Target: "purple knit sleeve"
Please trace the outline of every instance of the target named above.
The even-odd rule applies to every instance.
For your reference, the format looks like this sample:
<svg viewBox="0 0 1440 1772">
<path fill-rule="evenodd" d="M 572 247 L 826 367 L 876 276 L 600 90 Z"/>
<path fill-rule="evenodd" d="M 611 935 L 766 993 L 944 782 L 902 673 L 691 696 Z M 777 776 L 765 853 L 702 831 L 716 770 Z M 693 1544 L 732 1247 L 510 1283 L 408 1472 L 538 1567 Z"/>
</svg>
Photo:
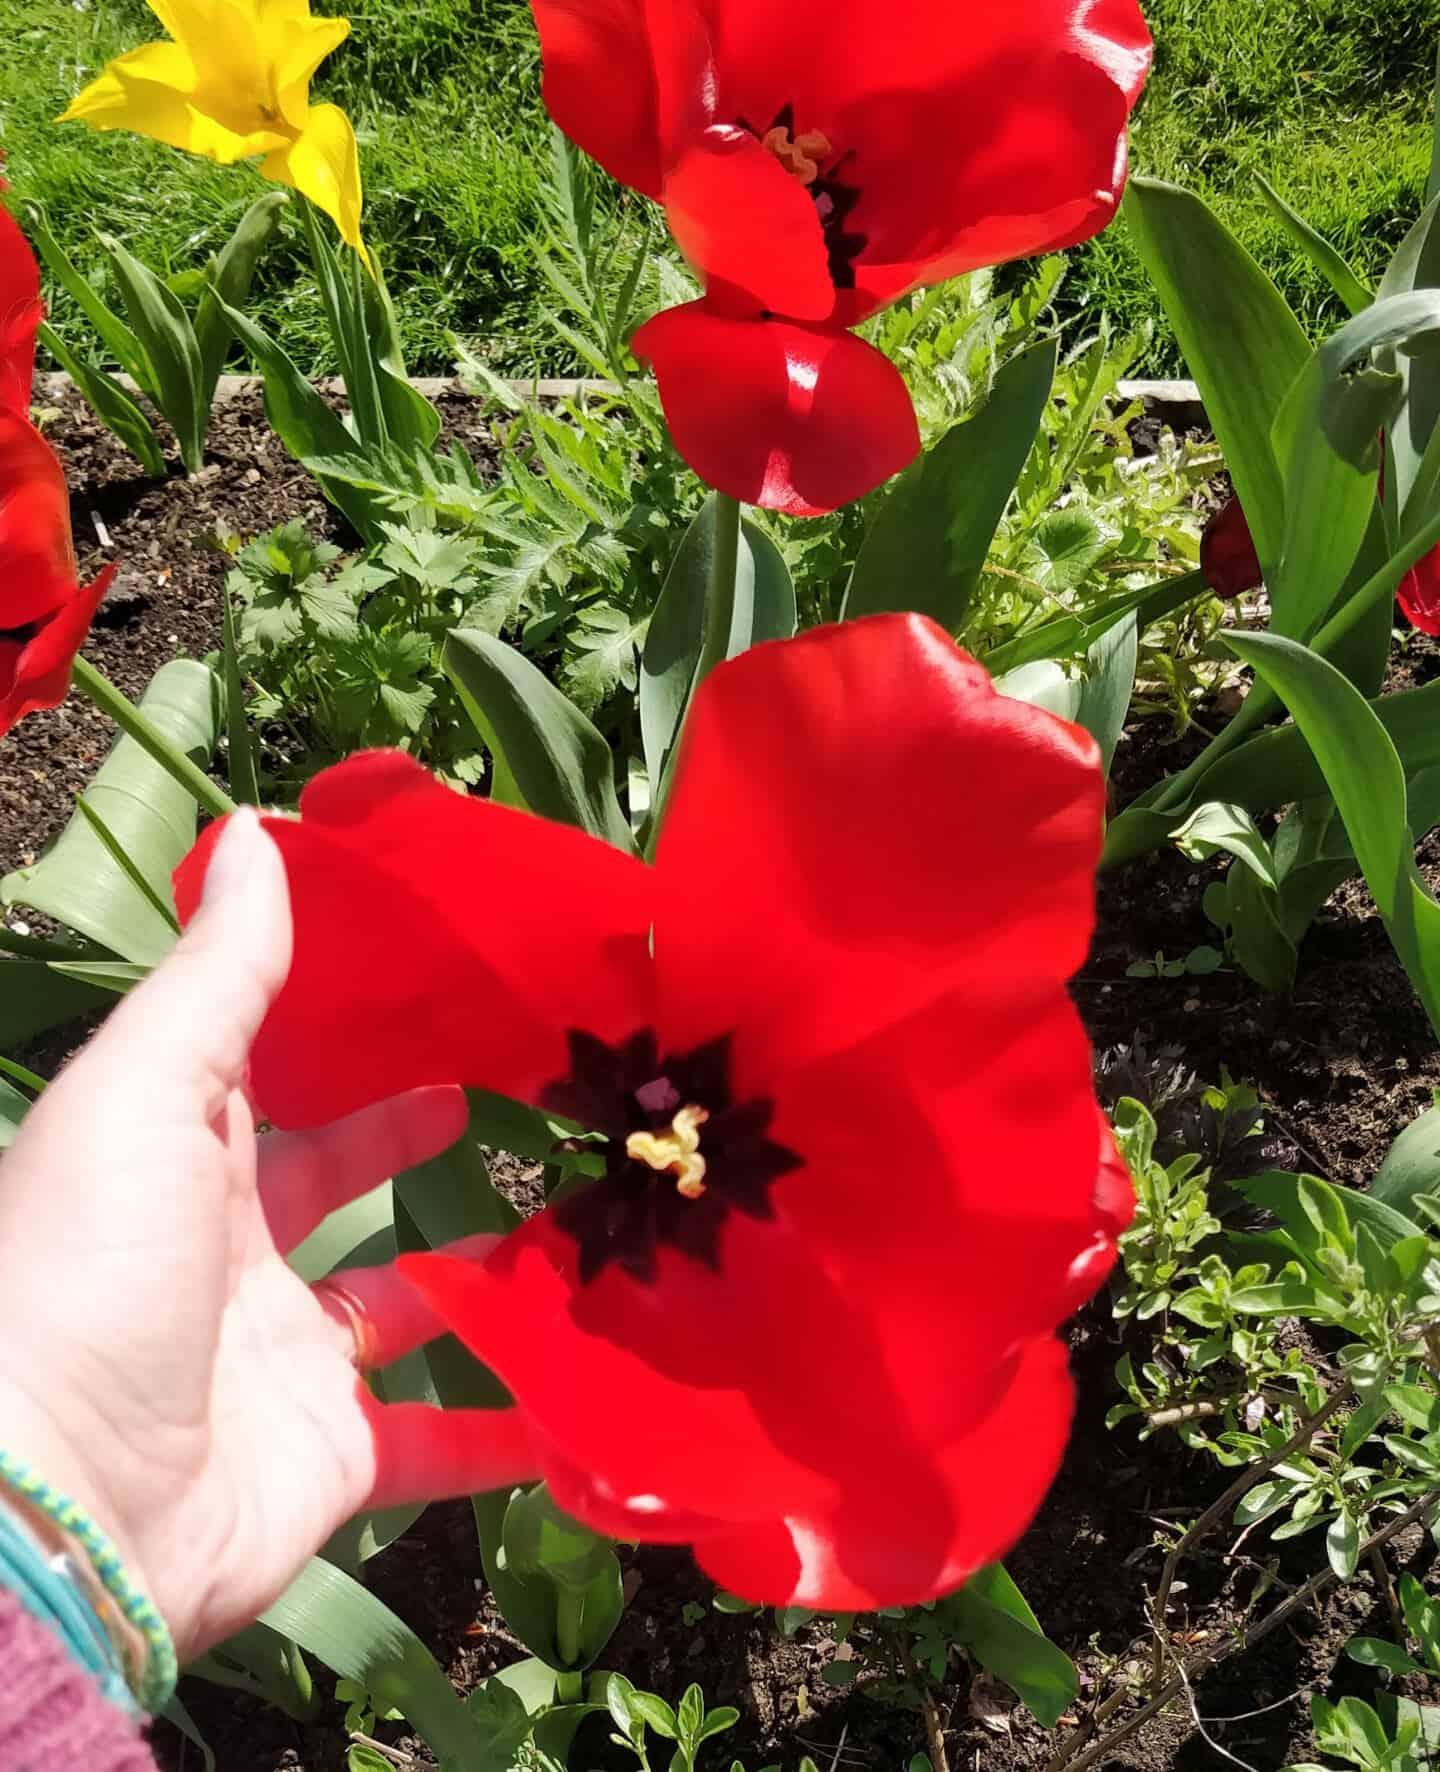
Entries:
<svg viewBox="0 0 1440 1772">
<path fill-rule="evenodd" d="M 0 1767 L 5 1772 L 156 1772 L 156 1765 L 134 1723 L 102 1694 L 93 1679 L 73 1660 L 56 1634 L 33 1618 L 10 1593 L 0 1589 Z"/>
</svg>

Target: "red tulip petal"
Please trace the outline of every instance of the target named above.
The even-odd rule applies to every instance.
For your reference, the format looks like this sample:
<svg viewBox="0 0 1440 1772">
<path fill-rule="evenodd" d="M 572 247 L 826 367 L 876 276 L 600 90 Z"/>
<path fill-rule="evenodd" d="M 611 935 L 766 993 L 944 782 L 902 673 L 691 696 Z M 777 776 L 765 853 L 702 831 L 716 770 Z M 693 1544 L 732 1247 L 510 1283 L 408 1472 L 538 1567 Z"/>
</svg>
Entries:
<svg viewBox="0 0 1440 1772">
<path fill-rule="evenodd" d="M 27 417 L 31 395 L 36 331 L 43 315 L 38 263 L 15 219 L 0 205 L 0 412 Z"/>
<path fill-rule="evenodd" d="M 710 128 L 698 142 L 685 150 L 665 179 L 664 198 L 671 231 L 685 256 L 705 278 L 745 293 L 751 314 L 758 306 L 802 321 L 823 321 L 834 307 L 835 295 L 818 215 L 810 194 L 751 133 L 734 127 Z"/>
<path fill-rule="evenodd" d="M 576 1026 L 612 1043 L 654 1022 L 648 947 L 652 876 L 642 863 L 579 831 L 450 791 L 402 753 L 370 751 L 317 776 L 301 796 L 301 820 L 265 820 L 286 862 L 295 926 L 295 956 L 289 977 L 253 1048 L 252 1073 L 258 1099 L 272 1119 L 287 1128 L 319 1124 L 416 1085 L 460 1081 L 528 1101 L 570 1069 L 565 1030 Z M 175 889 L 183 920 L 195 909 L 216 825 L 177 872 Z"/>
<path fill-rule="evenodd" d="M 944 1540 L 936 1542 L 928 1513 L 916 1513 L 898 1481 L 889 1506 L 877 1511 L 857 1508 L 847 1497 L 829 1514 L 793 1517 L 755 1529 L 695 1538 L 695 1553 L 708 1574 L 723 1588 L 758 1603 L 802 1605 L 824 1613 L 920 1603 L 955 1588 L 975 1570 L 1002 1557 L 1031 1522 L 1059 1468 L 1071 1418 L 1073 1394 L 1062 1346 L 1046 1337 L 1029 1344 L 996 1409 L 936 1456 L 936 1471 L 952 1503 Z"/>
<path fill-rule="evenodd" d="M 1414 627 L 1430 636 L 1440 636 L 1440 548 L 1425 557 L 1406 574 L 1399 587 L 1398 599 L 1401 610 Z"/>
<path fill-rule="evenodd" d="M 443 1256 L 402 1257 L 401 1270 L 434 1310 L 514 1391 L 533 1426 L 541 1466 L 560 1504 L 597 1531 L 648 1542 L 693 1543 L 707 1570 L 750 1598 L 828 1608 L 852 1604 L 914 1603 L 952 1587 L 978 1565 L 1001 1555 L 1033 1515 L 1058 1465 L 1069 1420 L 1070 1390 L 1062 1347 L 1044 1335 L 1011 1356 L 991 1347 L 988 1402 L 944 1442 L 925 1442 L 910 1431 L 875 1352 L 873 1328 L 801 1263 L 771 1270 L 779 1288 L 759 1294 L 689 1264 L 680 1312 L 658 1308 L 638 1285 L 613 1269 L 578 1294 L 564 1271 L 570 1254 L 542 1216 L 515 1232 L 483 1268 Z M 781 1522 L 830 1545 L 822 1579 L 812 1561 L 803 1579 L 794 1541 Z M 806 1356 L 804 1371 L 776 1372 L 775 1351 L 788 1348 Z M 814 1360 L 813 1328 L 823 1321 L 835 1358 Z M 745 1226 L 744 1235 L 758 1247 L 777 1241 L 766 1227 Z"/>
<path fill-rule="evenodd" d="M 740 1091 L 765 1093 L 791 1069 L 845 1047 L 951 993 L 970 1001 L 977 1042 L 1020 1004 L 1047 1005 L 1084 958 L 1093 922 L 1093 875 L 1100 847 L 1104 786 L 1095 744 L 1081 729 L 995 691 L 983 669 L 925 617 L 895 614 L 813 630 L 791 642 L 754 649 L 711 673 L 695 700 L 657 853 L 660 892 L 655 937 L 663 1048 L 682 1051 L 732 1029 Z"/>
<path fill-rule="evenodd" d="M 113 565 L 105 569 L 87 588 L 75 590 L 67 602 L 40 622 L 34 633 L 22 642 L 0 639 L 0 737 L 28 712 L 58 706 L 68 693 L 75 655 L 83 644 L 95 613 L 118 569 Z"/>
<path fill-rule="evenodd" d="M 1096 232 L 1111 219 L 1124 184 L 1124 129 L 1151 60 L 1150 38 L 1135 0 L 1035 0 L 1021 8 L 1000 0 L 973 0 L 959 29 L 944 0 L 923 0 L 899 9 L 880 0 L 838 0 L 826 10 L 824 31 L 811 30 L 802 15 L 757 0 L 709 0 L 719 82 L 717 115 L 766 126 L 782 106 L 791 106 L 796 131 L 823 130 L 835 149 L 831 169 L 859 195 L 845 228 L 865 240 L 858 267 L 856 309 L 878 306 L 919 281 L 935 282 L 972 267 L 1061 247 Z"/>
<path fill-rule="evenodd" d="M 1069 1265 L 1065 1293 L 1065 1315 L 1078 1308 L 1097 1292 L 1113 1268 L 1118 1255 L 1117 1239 L 1133 1219 L 1136 1205 L 1134 1184 L 1128 1167 L 1118 1149 L 1108 1119 L 1100 1112 L 1100 1164 L 1093 1197 L 1094 1227 L 1090 1243 Z"/>
<path fill-rule="evenodd" d="M 819 1266 L 841 1296 L 871 1301 L 892 1389 L 903 1402 L 906 1421 L 926 1440 L 953 1435 L 990 1402 L 1000 1353 L 1037 1333 L 1049 1333 L 1096 1290 L 1114 1257 L 1117 1224 L 1099 1145 L 1089 1045 L 1069 995 L 1057 984 L 1047 1004 L 1027 994 L 1012 1005 L 978 1005 L 966 992 L 944 999 L 858 1045 L 775 1081 L 772 1138 L 805 1154 L 805 1166 L 782 1177 L 770 1191 L 776 1227 L 791 1237 L 795 1260 Z"/>
<path fill-rule="evenodd" d="M 655 77 L 646 27 L 644 0 L 531 0 L 543 52 L 543 100 L 558 126 L 619 181 L 656 200 L 661 196 L 662 168 Z"/>
<path fill-rule="evenodd" d="M 1133 1178 L 1128 1166 L 1118 1148 L 1109 1121 L 1102 1112 L 1099 1116 L 1101 1149 L 1100 1167 L 1095 1196 L 1095 1207 L 1102 1224 L 1114 1235 L 1118 1235 L 1128 1227 L 1134 1217 L 1136 1202 Z"/>
<path fill-rule="evenodd" d="M 643 0 L 647 40 L 655 74 L 661 169 L 668 171 L 712 123 L 734 123 L 734 118 L 716 116 L 716 82 L 710 26 L 695 0 Z"/>
<path fill-rule="evenodd" d="M 671 1251 L 662 1251 L 656 1284 L 643 1284 L 612 1265 L 583 1288 L 578 1282 L 576 1247 L 546 1210 L 513 1232 L 483 1266 L 442 1255 L 402 1257 L 400 1269 L 473 1352 L 500 1376 L 543 1437 L 562 1454 L 553 1469 L 572 1472 L 584 1495 L 569 1494 L 561 1504 L 618 1535 L 685 1541 L 699 1518 L 758 1521 L 773 1517 L 778 1497 L 830 1493 L 846 1465 L 844 1411 L 825 1421 L 824 1410 L 836 1400 L 834 1370 L 813 1385 L 764 1387 L 776 1346 L 813 1348 L 813 1323 L 824 1321 L 879 1422 L 888 1410 L 883 1386 L 872 1393 L 867 1381 L 879 1382 L 862 1324 L 815 1271 L 776 1260 L 776 1237 L 750 1225 L 752 1250 L 780 1283 L 760 1309 L 756 1266 L 747 1264 L 744 1288 Z M 818 1430 L 840 1467 L 830 1478 L 787 1453 L 763 1417 L 769 1409 L 808 1443 Z"/>
<path fill-rule="evenodd" d="M 357 1402 L 371 1429 L 375 1472 L 368 1506 L 381 1508 L 450 1497 L 531 1481 L 541 1472 L 529 1424 L 519 1410 L 505 1409 L 439 1408 L 417 1402 L 380 1403 L 363 1379 L 357 1378 Z"/>
<path fill-rule="evenodd" d="M 62 467 L 49 445 L 26 417 L 0 410 L 0 631 L 24 628 L 63 607 L 76 593 L 76 568 L 71 539 L 68 493 Z"/>
<path fill-rule="evenodd" d="M 920 450 L 918 428 L 908 392 L 895 367 L 877 350 L 843 331 L 772 320 L 744 320 L 725 316 L 704 300 L 658 313 L 634 335 L 632 349 L 655 368 L 665 415 L 678 450 L 705 482 L 743 501 L 801 516 L 822 514 L 860 497 L 906 466 Z"/>
</svg>

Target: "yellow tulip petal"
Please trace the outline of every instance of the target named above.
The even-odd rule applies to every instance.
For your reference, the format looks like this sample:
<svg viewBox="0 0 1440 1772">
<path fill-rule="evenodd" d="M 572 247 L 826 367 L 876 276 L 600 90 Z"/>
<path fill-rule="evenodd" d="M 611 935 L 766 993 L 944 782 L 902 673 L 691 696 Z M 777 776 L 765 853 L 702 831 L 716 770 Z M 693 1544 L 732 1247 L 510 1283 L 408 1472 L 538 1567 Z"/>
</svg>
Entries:
<svg viewBox="0 0 1440 1772">
<path fill-rule="evenodd" d="M 72 100 L 58 121 L 86 121 L 96 128 L 135 127 L 128 116 L 137 83 L 150 83 L 187 102 L 197 80 L 191 57 L 176 43 L 152 43 L 116 58 Z"/>
<path fill-rule="evenodd" d="M 147 5 L 157 18 L 166 32 L 178 41 L 180 34 L 177 26 L 175 10 L 170 0 L 146 0 Z"/>
<path fill-rule="evenodd" d="M 274 150 L 285 142 L 284 132 L 267 126 L 260 116 L 238 118 L 241 129 L 203 109 L 203 96 L 193 92 L 194 74 L 190 59 L 179 45 L 156 42 L 114 60 L 105 73 L 79 94 L 59 120 L 85 122 L 92 128 L 103 130 L 122 128 L 222 164 L 230 164 Z"/>
<path fill-rule="evenodd" d="M 281 120 L 272 69 L 259 33 L 252 0 L 165 0 L 173 18 L 172 31 L 194 60 L 198 74 L 197 106 L 237 133 L 246 134 L 269 124 L 283 134 L 287 133 Z"/>
<path fill-rule="evenodd" d="M 338 106 L 326 104 L 310 108 L 304 131 L 295 142 L 268 155 L 261 169 L 264 176 L 295 188 L 333 219 L 344 240 L 368 259 L 361 237 L 362 189 L 357 143 L 347 114 Z"/>
<path fill-rule="evenodd" d="M 272 68 L 281 113 L 292 126 L 302 131 L 308 126 L 310 81 L 319 65 L 349 34 L 349 20 L 328 18 L 297 29 L 283 48 L 278 48 Z"/>
<path fill-rule="evenodd" d="M 323 60 L 345 41 L 351 30 L 350 19 L 342 17 L 309 18 L 307 5 L 296 7 L 287 0 L 281 5 L 262 6 L 259 36 L 267 61 L 273 66 L 277 83 L 282 89 L 300 81 L 308 83 Z"/>
</svg>

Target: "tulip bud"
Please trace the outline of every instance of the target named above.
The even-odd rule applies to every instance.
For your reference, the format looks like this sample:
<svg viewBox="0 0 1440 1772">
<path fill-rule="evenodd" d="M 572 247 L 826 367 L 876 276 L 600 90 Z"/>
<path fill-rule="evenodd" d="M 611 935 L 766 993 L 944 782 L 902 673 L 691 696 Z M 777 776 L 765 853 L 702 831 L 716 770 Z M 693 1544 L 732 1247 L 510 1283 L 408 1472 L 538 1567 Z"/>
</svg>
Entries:
<svg viewBox="0 0 1440 1772">
<path fill-rule="evenodd" d="M 1200 570 L 1210 589 L 1227 602 L 1245 592 L 1259 588 L 1263 581 L 1263 574 L 1248 523 L 1238 497 L 1233 496 L 1208 521 L 1200 544 Z"/>
</svg>

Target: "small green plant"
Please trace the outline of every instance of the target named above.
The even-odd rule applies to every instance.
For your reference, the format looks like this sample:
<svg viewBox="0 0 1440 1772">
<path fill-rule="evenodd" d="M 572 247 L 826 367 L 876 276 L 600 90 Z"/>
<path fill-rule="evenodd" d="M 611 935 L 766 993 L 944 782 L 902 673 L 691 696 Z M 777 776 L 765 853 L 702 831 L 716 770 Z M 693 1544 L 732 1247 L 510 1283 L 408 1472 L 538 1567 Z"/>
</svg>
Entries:
<svg viewBox="0 0 1440 1772">
<path fill-rule="evenodd" d="M 668 1762 L 669 1772 L 695 1772 L 697 1757 L 703 1744 L 733 1728 L 739 1719 L 739 1711 L 730 1705 L 708 1709 L 701 1686 L 691 1683 L 675 1709 L 654 1693 L 637 1689 L 621 1675 L 610 1674 L 605 1690 L 605 1701 L 615 1728 L 609 1739 L 634 1753 L 642 1772 L 652 1772 L 647 1732 L 675 1745 Z"/>
<path fill-rule="evenodd" d="M 1397 1715 L 1393 1729 L 1387 1726 L 1375 1709 L 1362 1699 L 1348 1696 L 1334 1703 L 1317 1694 L 1311 1698 L 1312 1721 L 1319 1750 L 1366 1772 L 1419 1772 L 1432 1763 L 1433 1730 L 1421 1737 L 1426 1724 L 1418 1706 L 1407 1706 L 1412 1715 Z M 1326 1768 L 1306 1762 L 1285 1767 L 1282 1772 L 1329 1772 Z"/>
<path fill-rule="evenodd" d="M 237 664 L 250 689 L 249 715 L 271 739 L 262 756 L 272 783 L 300 779 L 357 747 L 397 745 L 417 753 L 454 781 L 471 784 L 483 776 L 484 757 L 462 723 L 453 688 L 435 668 L 436 655 L 447 629 L 474 617 L 480 582 L 473 570 L 474 544 L 423 525 L 387 525 L 384 543 L 364 557 L 345 561 L 335 545 L 315 540 L 297 519 L 238 549 L 226 589 L 237 612 Z"/>
<path fill-rule="evenodd" d="M 1115 1112 L 1116 1137 L 1137 1185 L 1136 1220 L 1119 1242 L 1125 1278 L 1114 1305 L 1116 1317 L 1156 1322 L 1154 1338 L 1143 1356 L 1123 1355 L 1115 1372 L 1128 1400 L 1110 1408 L 1108 1425 L 1139 1418 L 1142 1436 L 1167 1427 L 1229 1468 L 1261 1466 L 1266 1476 L 1239 1499 L 1234 1518 L 1243 1527 L 1271 1521 L 1270 1536 L 1280 1541 L 1325 1526 L 1327 1556 L 1336 1574 L 1349 1579 L 1376 1513 L 1406 1507 L 1440 1479 L 1440 1400 L 1427 1359 L 1440 1302 L 1440 1241 L 1393 1207 L 1312 1177 L 1275 1171 L 1233 1183 L 1238 1202 L 1269 1214 L 1274 1228 L 1256 1230 L 1223 1221 L 1212 1209 L 1210 1175 L 1192 1154 L 1183 1153 L 1166 1166 L 1154 1158 L 1155 1120 L 1138 1102 L 1122 1099 Z M 1353 1337 L 1340 1351 L 1342 1385 L 1329 1391 L 1299 1347 L 1281 1343 L 1280 1327 L 1292 1317 Z M 1440 1223 L 1440 1202 L 1416 1194 L 1413 1209 Z"/>
<path fill-rule="evenodd" d="M 1440 1602 L 1431 1599 L 1413 1575 L 1406 1572 L 1397 1583 L 1400 1614 L 1409 1637 L 1417 1644 L 1418 1655 L 1412 1655 L 1404 1644 L 1366 1636 L 1354 1637 L 1346 1647 L 1346 1656 L 1362 1665 L 1376 1667 L 1400 1676 L 1415 1675 L 1440 1676 Z"/>
<path fill-rule="evenodd" d="M 43 207 L 34 201 L 18 205 L 19 215 L 48 270 L 79 307 L 104 350 L 132 380 L 142 397 L 167 421 L 175 435 L 187 475 L 200 472 L 215 389 L 232 341 L 225 307 L 243 308 L 259 263 L 275 235 L 287 195 L 271 191 L 251 204 L 227 244 L 203 268 L 165 281 L 107 233 L 97 235 L 102 254 L 121 293 L 124 317 L 109 306 L 76 267 L 52 231 Z M 103 422 L 153 477 L 165 475 L 163 445 L 142 405 L 95 357 L 76 350 L 49 324 L 41 324 L 39 338 Z M 193 312 L 180 298 L 194 296 Z"/>
<path fill-rule="evenodd" d="M 1148 979 L 1171 980 L 1187 976 L 1210 976 L 1224 965 L 1224 955 L 1209 945 L 1201 945 L 1189 951 L 1183 958 L 1172 959 L 1159 949 L 1152 958 L 1138 960 L 1126 966 L 1126 976 L 1133 979 Z"/>
<path fill-rule="evenodd" d="M 351 1736 L 373 1737 L 377 1721 L 403 1721 L 403 1713 L 398 1709 L 381 1706 L 364 1684 L 340 1677 L 335 1683 L 335 1700 L 345 1706 L 344 1727 Z M 346 1755 L 346 1772 L 386 1772 L 394 1764 L 368 1740 L 353 1740 Z"/>
</svg>

